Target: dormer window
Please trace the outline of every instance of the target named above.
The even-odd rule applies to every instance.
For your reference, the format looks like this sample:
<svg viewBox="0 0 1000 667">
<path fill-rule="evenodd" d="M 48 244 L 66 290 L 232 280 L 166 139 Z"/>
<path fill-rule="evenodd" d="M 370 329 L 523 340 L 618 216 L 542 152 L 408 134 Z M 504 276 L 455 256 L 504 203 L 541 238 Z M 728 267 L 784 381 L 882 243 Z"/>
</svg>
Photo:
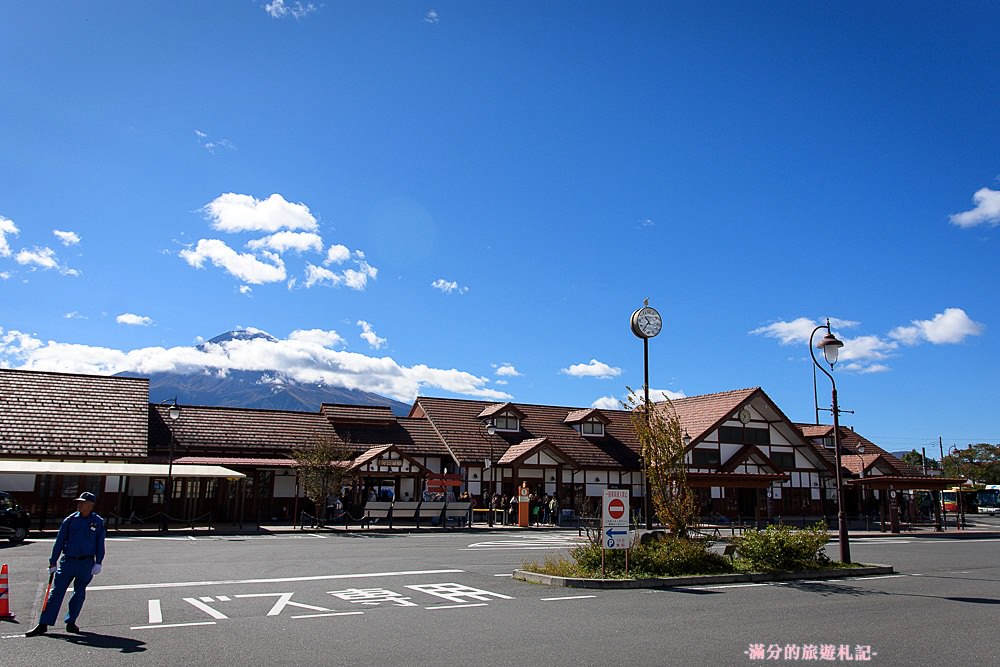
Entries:
<svg viewBox="0 0 1000 667">
<path fill-rule="evenodd" d="M 580 423 L 580 431 L 582 435 L 587 436 L 604 437 L 604 423 L 597 419 L 590 419 Z"/>
<path fill-rule="evenodd" d="M 493 419 L 493 423 L 497 430 L 497 431 L 520 432 L 519 417 L 509 414 L 500 414 Z"/>
</svg>

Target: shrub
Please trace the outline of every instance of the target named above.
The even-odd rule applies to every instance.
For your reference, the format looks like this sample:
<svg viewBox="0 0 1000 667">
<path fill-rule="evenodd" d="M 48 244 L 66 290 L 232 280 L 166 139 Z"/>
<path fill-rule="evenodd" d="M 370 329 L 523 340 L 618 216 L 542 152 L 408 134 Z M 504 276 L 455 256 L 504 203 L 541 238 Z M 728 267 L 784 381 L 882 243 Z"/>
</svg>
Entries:
<svg viewBox="0 0 1000 667">
<path fill-rule="evenodd" d="M 629 577 L 639 578 L 648 577 L 723 573 L 733 571 L 730 562 L 719 554 L 709 550 L 707 544 L 702 541 L 669 536 L 664 539 L 634 546 L 629 552 Z M 571 550 L 569 558 L 559 557 L 555 558 L 547 557 L 543 564 L 525 563 L 523 569 L 558 576 L 601 578 L 601 545 L 587 542 Z M 605 550 L 604 555 L 605 565 L 604 576 L 611 578 L 625 577 L 625 550 Z"/>
<path fill-rule="evenodd" d="M 795 529 L 788 526 L 769 525 L 765 530 L 746 533 L 737 540 L 737 556 L 744 561 L 747 569 L 759 571 L 791 571 L 807 569 L 815 569 L 827 566 L 831 559 L 823 552 L 828 539 L 826 524 L 818 523 L 805 529 Z"/>
</svg>

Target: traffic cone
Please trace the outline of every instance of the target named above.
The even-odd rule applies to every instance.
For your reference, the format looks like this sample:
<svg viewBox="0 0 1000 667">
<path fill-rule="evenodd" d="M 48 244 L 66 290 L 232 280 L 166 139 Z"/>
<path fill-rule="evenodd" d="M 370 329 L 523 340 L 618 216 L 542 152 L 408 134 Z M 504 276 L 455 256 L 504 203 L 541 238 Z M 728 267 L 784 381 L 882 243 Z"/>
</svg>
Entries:
<svg viewBox="0 0 1000 667">
<path fill-rule="evenodd" d="M 15 615 L 10 613 L 9 604 L 8 564 L 3 564 L 0 570 L 0 620 L 15 620 Z"/>
</svg>

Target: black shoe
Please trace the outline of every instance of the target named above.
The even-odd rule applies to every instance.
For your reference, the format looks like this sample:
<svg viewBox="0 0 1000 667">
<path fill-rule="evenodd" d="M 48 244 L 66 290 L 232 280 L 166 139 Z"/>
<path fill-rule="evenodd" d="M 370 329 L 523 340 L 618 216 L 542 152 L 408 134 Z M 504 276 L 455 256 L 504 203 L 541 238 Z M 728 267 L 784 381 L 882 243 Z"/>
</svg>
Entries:
<svg viewBox="0 0 1000 667">
<path fill-rule="evenodd" d="M 78 634 L 81 632 L 79 627 L 73 623 L 67 623 L 66 628 L 67 632 Z"/>
<path fill-rule="evenodd" d="M 48 626 L 44 624 L 38 624 L 33 628 L 25 633 L 25 637 L 32 637 L 41 635 L 47 633 Z"/>
</svg>

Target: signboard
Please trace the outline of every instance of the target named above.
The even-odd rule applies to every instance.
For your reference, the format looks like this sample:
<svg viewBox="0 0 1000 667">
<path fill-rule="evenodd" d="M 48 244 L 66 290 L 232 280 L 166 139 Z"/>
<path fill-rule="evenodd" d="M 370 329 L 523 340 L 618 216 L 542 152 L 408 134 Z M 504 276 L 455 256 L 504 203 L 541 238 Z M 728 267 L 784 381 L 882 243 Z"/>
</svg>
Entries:
<svg viewBox="0 0 1000 667">
<path fill-rule="evenodd" d="M 627 549 L 630 545 L 629 521 L 630 517 L 629 504 L 629 489 L 608 489 L 603 491 L 602 532 L 601 536 L 603 549 Z"/>
</svg>

